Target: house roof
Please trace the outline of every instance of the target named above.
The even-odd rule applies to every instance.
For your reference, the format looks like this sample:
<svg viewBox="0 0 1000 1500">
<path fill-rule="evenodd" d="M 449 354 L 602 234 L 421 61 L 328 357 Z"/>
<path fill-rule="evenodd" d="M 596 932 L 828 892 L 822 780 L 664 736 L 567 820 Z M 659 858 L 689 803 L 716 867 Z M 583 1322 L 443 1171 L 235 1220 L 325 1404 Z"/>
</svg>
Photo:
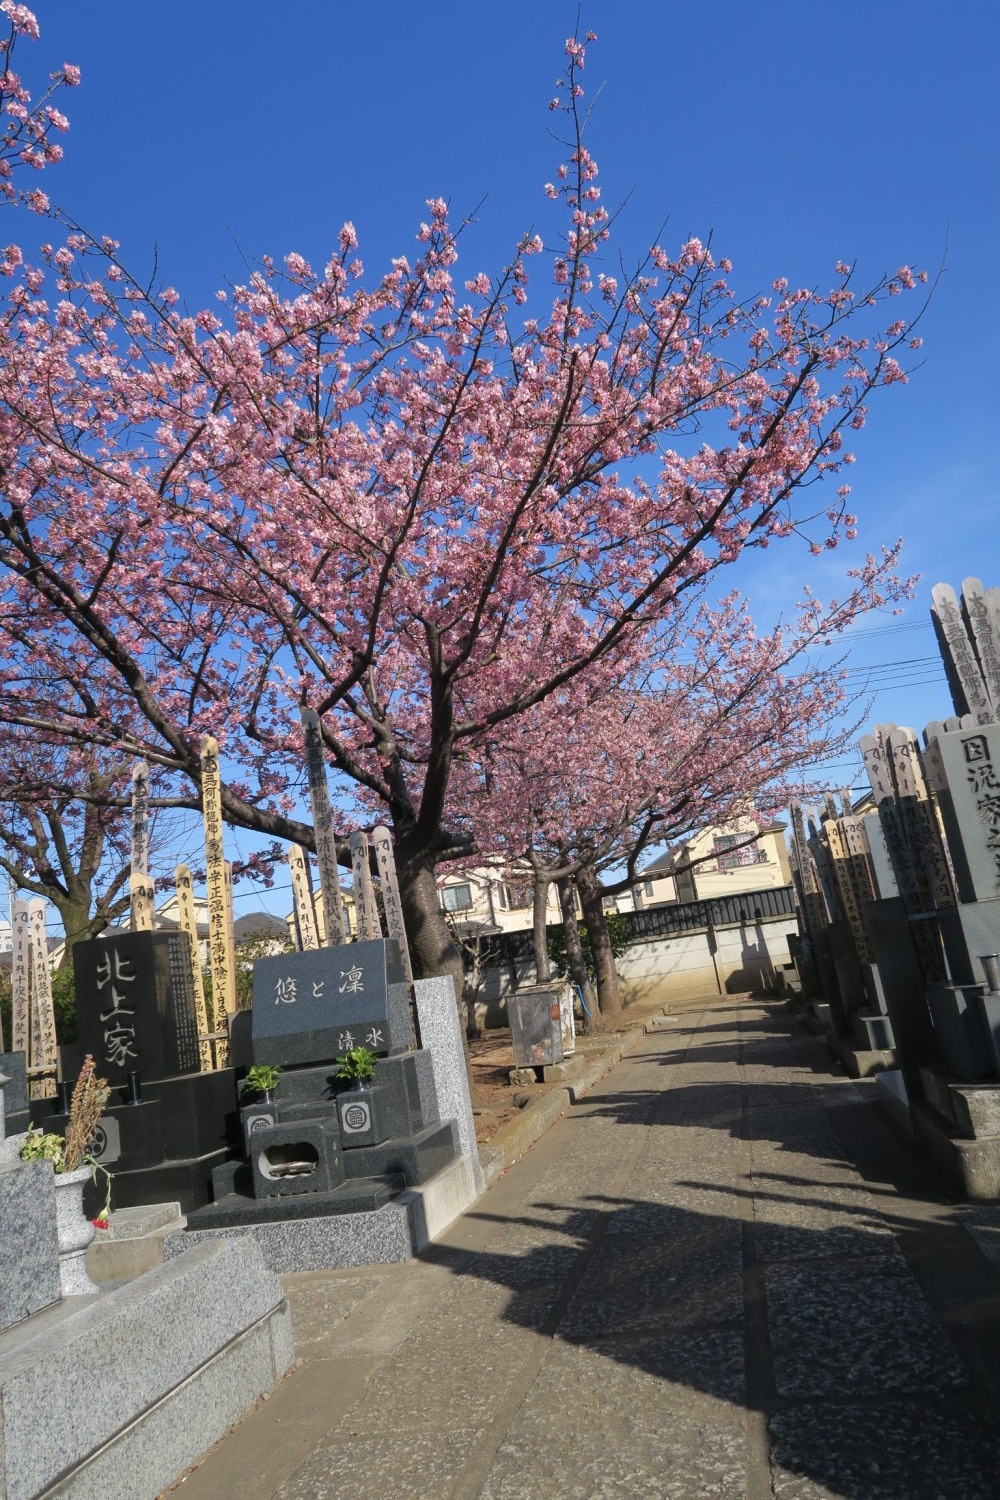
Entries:
<svg viewBox="0 0 1000 1500">
<path fill-rule="evenodd" d="M 234 921 L 234 938 L 238 942 L 257 937 L 283 940 L 288 938 L 288 926 L 285 920 L 264 912 L 260 911 L 245 914 Z"/>
</svg>

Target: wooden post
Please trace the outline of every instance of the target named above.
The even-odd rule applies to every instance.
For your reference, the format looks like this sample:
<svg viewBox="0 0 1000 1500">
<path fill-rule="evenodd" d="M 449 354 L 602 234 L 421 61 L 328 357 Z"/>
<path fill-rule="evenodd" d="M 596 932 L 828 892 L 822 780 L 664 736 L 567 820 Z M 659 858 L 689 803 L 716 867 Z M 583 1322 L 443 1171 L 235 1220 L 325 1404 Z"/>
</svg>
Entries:
<svg viewBox="0 0 1000 1500">
<path fill-rule="evenodd" d="M 317 936 L 314 911 L 306 871 L 304 854 L 300 846 L 293 845 L 289 848 L 288 859 L 291 873 L 294 908 L 299 942 L 303 951 L 316 949 L 319 945 Z"/>
<path fill-rule="evenodd" d="M 359 941 L 374 940 L 383 937 L 372 885 L 368 841 L 366 835 L 361 831 L 351 834 L 350 841 L 354 881 L 354 895 Z"/>
<path fill-rule="evenodd" d="M 28 1058 L 29 1098 L 45 1098 L 54 1095 L 57 1073 L 57 1049 L 51 979 L 46 938 L 46 902 L 39 898 L 28 902 L 31 958 L 30 1052 Z"/>
<path fill-rule="evenodd" d="M 225 1030 L 236 1007 L 235 984 L 235 967 L 230 892 L 224 855 L 218 742 L 211 736 L 205 736 L 202 747 L 202 794 L 205 835 L 210 954 L 216 1030 L 224 1030 L 222 1020 L 225 1015 Z M 221 1041 L 216 1050 L 219 1067 L 224 1066 L 228 1058 L 228 1047 Z"/>
<path fill-rule="evenodd" d="M 413 977 L 402 910 L 394 859 L 391 836 L 388 828 L 381 825 L 373 830 L 373 842 L 380 879 L 387 932 L 387 936 L 397 940 L 401 948 L 407 982 L 412 987 Z"/>
<path fill-rule="evenodd" d="M 193 894 L 193 878 L 190 868 L 183 863 L 175 868 L 175 886 L 178 908 L 178 923 L 180 930 L 188 935 L 196 1014 L 199 1037 L 199 1051 L 202 1071 L 211 1071 L 214 1067 L 212 1042 L 209 1035 L 220 1028 L 210 1021 L 206 999 L 198 945 L 197 926 Z"/>
<path fill-rule="evenodd" d="M 15 900 L 12 905 L 13 943 L 12 966 L 12 1050 L 24 1052 L 27 1058 L 29 1051 L 30 1027 L 30 991 L 31 941 L 29 921 L 29 903 L 25 900 Z"/>
<path fill-rule="evenodd" d="M 341 944 L 345 939 L 335 835 L 333 830 L 320 718 L 313 710 L 302 708 L 301 715 L 316 846 L 323 911 L 326 945 L 333 946 Z"/>
</svg>

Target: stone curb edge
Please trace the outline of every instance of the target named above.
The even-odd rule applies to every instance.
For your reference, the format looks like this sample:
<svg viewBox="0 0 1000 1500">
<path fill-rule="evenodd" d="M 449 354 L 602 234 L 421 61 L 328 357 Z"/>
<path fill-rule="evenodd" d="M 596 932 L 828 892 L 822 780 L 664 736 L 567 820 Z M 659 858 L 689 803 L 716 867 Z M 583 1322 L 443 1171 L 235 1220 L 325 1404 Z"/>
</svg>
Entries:
<svg viewBox="0 0 1000 1500">
<path fill-rule="evenodd" d="M 481 1146 L 479 1151 L 485 1184 L 487 1189 L 512 1165 L 530 1149 L 544 1133 L 591 1089 L 614 1069 L 626 1054 L 646 1033 L 646 1027 L 638 1026 L 630 1029 L 612 1045 L 598 1054 L 564 1087 L 557 1087 L 526 1106 L 516 1118 L 501 1128 L 491 1140 Z"/>
</svg>

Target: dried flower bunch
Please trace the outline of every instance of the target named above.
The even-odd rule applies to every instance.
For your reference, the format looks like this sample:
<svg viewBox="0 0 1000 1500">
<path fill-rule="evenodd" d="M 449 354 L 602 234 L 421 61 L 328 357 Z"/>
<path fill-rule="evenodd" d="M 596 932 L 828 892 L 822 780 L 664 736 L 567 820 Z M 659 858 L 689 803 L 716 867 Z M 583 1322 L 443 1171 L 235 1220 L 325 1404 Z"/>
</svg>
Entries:
<svg viewBox="0 0 1000 1500">
<path fill-rule="evenodd" d="M 110 1090 L 106 1079 L 97 1076 L 94 1060 L 91 1054 L 86 1054 L 72 1094 L 67 1130 L 63 1171 L 71 1172 L 82 1163 L 94 1138 L 99 1119 L 108 1102 Z"/>
</svg>

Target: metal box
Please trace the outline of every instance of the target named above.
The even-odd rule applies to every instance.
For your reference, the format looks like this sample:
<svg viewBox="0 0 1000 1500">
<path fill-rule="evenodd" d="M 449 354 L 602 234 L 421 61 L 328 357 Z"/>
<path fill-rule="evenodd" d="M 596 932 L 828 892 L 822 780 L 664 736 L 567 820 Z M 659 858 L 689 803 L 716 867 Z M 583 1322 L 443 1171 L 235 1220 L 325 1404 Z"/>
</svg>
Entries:
<svg viewBox="0 0 1000 1500">
<path fill-rule="evenodd" d="M 540 986 L 522 989 L 509 996 L 508 1003 L 515 1067 L 533 1067 L 551 1065 L 562 1061 L 564 1056 L 559 986 Z"/>
</svg>

